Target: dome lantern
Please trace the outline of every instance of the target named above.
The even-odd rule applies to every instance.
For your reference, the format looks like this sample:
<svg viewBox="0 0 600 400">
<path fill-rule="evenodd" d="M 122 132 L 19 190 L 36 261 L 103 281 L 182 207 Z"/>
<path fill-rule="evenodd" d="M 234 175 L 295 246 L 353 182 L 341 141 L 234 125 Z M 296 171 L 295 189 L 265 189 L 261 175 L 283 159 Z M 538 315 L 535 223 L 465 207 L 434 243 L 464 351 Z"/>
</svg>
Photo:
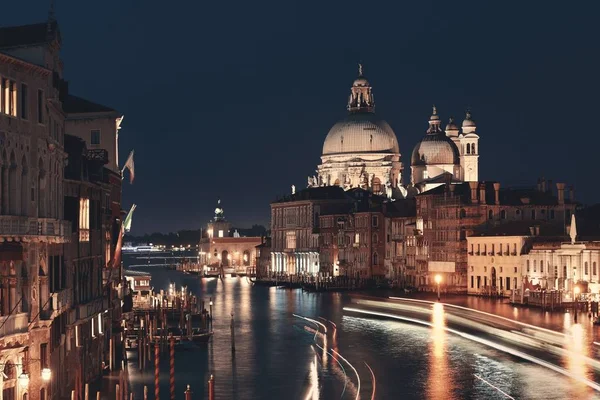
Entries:
<svg viewBox="0 0 600 400">
<path fill-rule="evenodd" d="M 370 112 L 374 112 L 375 107 L 374 98 L 370 84 L 363 74 L 363 68 L 362 64 L 359 64 L 359 76 L 355 79 L 351 88 L 351 92 L 348 103 L 347 108 L 350 113 Z"/>
<path fill-rule="evenodd" d="M 470 109 L 467 109 L 465 118 L 462 124 L 463 133 L 466 134 L 470 133 L 474 133 L 476 130 L 476 124 L 472 117 Z"/>
</svg>

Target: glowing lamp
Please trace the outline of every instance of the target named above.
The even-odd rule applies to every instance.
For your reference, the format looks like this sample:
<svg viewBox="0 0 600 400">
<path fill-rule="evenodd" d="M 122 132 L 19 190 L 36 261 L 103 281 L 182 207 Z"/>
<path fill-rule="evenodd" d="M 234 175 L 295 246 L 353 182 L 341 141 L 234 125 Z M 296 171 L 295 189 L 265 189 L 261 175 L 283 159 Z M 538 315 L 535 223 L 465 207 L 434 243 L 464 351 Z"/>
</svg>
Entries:
<svg viewBox="0 0 600 400">
<path fill-rule="evenodd" d="M 441 283 L 442 279 L 441 275 L 438 274 L 434 276 L 436 277 L 434 278 L 436 283 L 437 284 L 439 285 Z"/>
<path fill-rule="evenodd" d="M 209 305 L 212 306 L 213 306 L 213 302 L 214 301 L 210 300 Z"/>
<path fill-rule="evenodd" d="M 26 388 L 28 386 L 29 382 L 29 377 L 27 373 L 22 373 L 19 377 L 19 384 L 20 384 L 22 388 Z"/>
<path fill-rule="evenodd" d="M 51 372 L 50 368 L 43 368 L 41 373 L 42 379 L 42 380 L 46 382 L 50 381 L 51 377 Z"/>
<path fill-rule="evenodd" d="M 575 286 L 574 291 L 575 295 L 578 295 L 580 292 L 580 288 L 577 286 Z"/>
</svg>

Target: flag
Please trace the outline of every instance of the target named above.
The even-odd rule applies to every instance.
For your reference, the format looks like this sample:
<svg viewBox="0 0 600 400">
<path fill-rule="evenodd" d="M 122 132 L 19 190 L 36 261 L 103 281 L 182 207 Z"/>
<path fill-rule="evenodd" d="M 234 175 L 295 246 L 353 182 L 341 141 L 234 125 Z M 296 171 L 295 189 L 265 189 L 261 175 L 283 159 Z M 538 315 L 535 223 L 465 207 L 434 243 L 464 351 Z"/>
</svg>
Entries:
<svg viewBox="0 0 600 400">
<path fill-rule="evenodd" d="M 133 183 L 134 179 L 134 150 L 132 150 L 123 168 L 122 173 L 123 175 L 126 168 L 127 169 L 129 170 L 130 178 L 130 184 Z"/>
<path fill-rule="evenodd" d="M 124 232 L 129 232 L 131 228 L 132 218 L 133 213 L 136 208 L 136 206 L 137 205 L 133 204 L 129 212 L 126 217 L 124 222 L 123 225 Z"/>
</svg>

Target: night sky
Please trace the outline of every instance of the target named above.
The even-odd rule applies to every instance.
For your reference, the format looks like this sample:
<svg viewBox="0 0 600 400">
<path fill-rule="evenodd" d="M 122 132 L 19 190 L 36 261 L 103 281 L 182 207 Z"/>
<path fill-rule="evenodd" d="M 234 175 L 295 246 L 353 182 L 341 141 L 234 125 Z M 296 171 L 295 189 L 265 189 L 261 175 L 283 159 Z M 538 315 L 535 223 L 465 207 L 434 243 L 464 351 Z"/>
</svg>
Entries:
<svg viewBox="0 0 600 400">
<path fill-rule="evenodd" d="M 539 176 L 574 184 L 577 199 L 588 203 L 600 201 L 598 179 L 600 91 L 599 2 L 483 1 L 386 1 L 267 1 L 113 0 L 93 1 L 57 0 L 56 12 L 63 38 L 62 56 L 71 93 L 114 108 L 125 114 L 120 135 L 120 160 L 123 164 L 130 149 L 136 148 L 136 179 L 133 185 L 124 184 L 123 208 L 138 203 L 132 233 L 197 229 L 211 218 L 218 197 L 222 198 L 226 217 L 238 226 L 269 222 L 269 201 L 290 191 L 290 184 L 305 188 L 307 175 L 314 174 L 328 129 L 343 116 L 350 87 L 361 60 L 374 92 L 378 115 L 388 121 L 398 137 L 407 182 L 412 148 L 425 133 L 432 104 L 436 104 L 445 123 L 452 114 L 461 124 L 465 108 L 471 107 L 480 137 L 480 180 L 500 180 L 503 186 L 534 184 Z M 45 21 L 50 0 L 20 0 L 3 3 L 0 24 L 4 26 Z"/>
</svg>

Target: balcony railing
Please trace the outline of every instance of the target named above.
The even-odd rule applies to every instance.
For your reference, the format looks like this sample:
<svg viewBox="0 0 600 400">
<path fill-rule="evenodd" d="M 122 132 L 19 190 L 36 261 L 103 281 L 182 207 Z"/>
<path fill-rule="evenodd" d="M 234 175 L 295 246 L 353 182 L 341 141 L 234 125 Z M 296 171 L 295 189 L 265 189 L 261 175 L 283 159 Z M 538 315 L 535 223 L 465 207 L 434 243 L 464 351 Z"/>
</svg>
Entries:
<svg viewBox="0 0 600 400">
<path fill-rule="evenodd" d="M 58 292 L 52 294 L 52 309 L 59 313 L 65 311 L 71 307 L 72 301 L 72 291 L 68 289 L 65 289 Z"/>
<path fill-rule="evenodd" d="M 6 216 L 0 216 L 0 236 L 25 236 L 50 237 L 66 239 L 71 235 L 71 226 L 68 221 L 46 218 L 37 218 L 18 216 Z"/>
<path fill-rule="evenodd" d="M 28 329 L 29 319 L 28 313 L 21 313 L 12 315 L 0 317 L 0 337 L 6 337 L 4 336 L 20 333 L 27 332 Z"/>
</svg>

